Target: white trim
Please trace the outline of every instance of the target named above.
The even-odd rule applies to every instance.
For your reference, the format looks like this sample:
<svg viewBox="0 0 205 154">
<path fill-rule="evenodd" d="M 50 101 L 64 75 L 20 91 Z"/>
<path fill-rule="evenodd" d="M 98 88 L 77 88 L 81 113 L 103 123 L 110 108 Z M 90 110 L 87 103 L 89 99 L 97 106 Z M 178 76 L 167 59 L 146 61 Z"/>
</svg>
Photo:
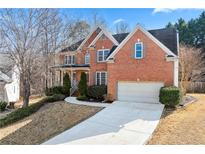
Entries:
<svg viewBox="0 0 205 154">
<path fill-rule="evenodd" d="M 179 69 L 178 71 L 179 67 L 179 60 L 178 59 L 174 61 L 174 86 L 178 87 L 179 86 L 178 83 L 179 85 L 178 80 Z"/>
<path fill-rule="evenodd" d="M 13 82 L 12 81 L 12 80 L 9 76 L 4 73 L 0 71 L 0 76 L 3 80 L 4 81 L 7 83 Z"/>
<path fill-rule="evenodd" d="M 86 38 L 85 40 L 84 38 L 84 40 L 77 49 L 77 51 L 81 49 L 79 48 L 83 48 L 82 47 L 87 41 L 91 36 L 97 29 L 98 28 L 102 29 L 101 30 L 101 31 L 96 37 L 102 32 L 116 45 L 120 45 L 119 44 L 112 35 L 108 32 L 101 26 L 95 26 L 93 30 L 91 32 Z M 89 46 L 90 48 L 90 45 Z"/>
<path fill-rule="evenodd" d="M 96 43 L 99 38 L 103 35 L 103 34 L 102 30 L 95 38 L 88 47 L 90 47 Z"/>
<path fill-rule="evenodd" d="M 100 84 L 98 85 L 102 85 L 101 82 L 101 73 L 105 73 L 105 85 L 107 85 L 107 71 L 96 71 L 95 76 L 95 85 L 97 85 L 97 73 L 100 73 Z"/>
<path fill-rule="evenodd" d="M 97 49 L 97 62 L 99 63 L 106 62 L 107 57 L 105 60 L 105 58 L 104 51 L 108 51 L 107 50 L 110 52 L 110 49 L 99 49 L 98 51 Z M 99 61 L 99 51 L 103 51 L 103 61 Z"/>
<path fill-rule="evenodd" d="M 135 43 L 135 50 L 134 55 L 135 53 L 135 59 L 142 59 L 144 55 L 143 52 L 143 42 L 139 42 Z M 136 50 L 137 52 L 136 45 L 139 44 L 141 45 L 141 57 L 136 57 Z"/>
<path fill-rule="evenodd" d="M 174 60 L 174 86 L 178 87 L 179 85 L 179 33 L 177 30 L 177 50 L 178 58 Z"/>
<path fill-rule="evenodd" d="M 91 32 L 89 34 L 80 45 L 77 49 L 77 51 L 81 49 L 80 48 L 84 45 L 94 32 L 95 31 L 96 31 L 98 27 L 101 28 L 99 26 L 95 26 L 93 29 L 92 31 L 91 29 Z"/>
<path fill-rule="evenodd" d="M 179 33 L 177 29 L 177 54 L 179 57 Z"/>
<path fill-rule="evenodd" d="M 138 30 L 140 30 L 145 34 L 154 42 L 164 51 L 169 55 L 171 55 L 175 57 L 178 57 L 164 45 L 150 33 L 142 27 L 143 26 L 138 25 L 133 32 L 130 33 L 121 43 L 107 59 L 108 62 L 109 60 L 109 59 L 114 57 L 116 54 L 127 42 Z"/>
<path fill-rule="evenodd" d="M 95 44 L 100 37 L 104 34 L 116 45 L 120 45 L 119 44 L 113 36 L 108 32 L 104 29 L 102 27 L 101 31 L 102 30 L 91 43 L 88 47 L 90 47 Z"/>
</svg>

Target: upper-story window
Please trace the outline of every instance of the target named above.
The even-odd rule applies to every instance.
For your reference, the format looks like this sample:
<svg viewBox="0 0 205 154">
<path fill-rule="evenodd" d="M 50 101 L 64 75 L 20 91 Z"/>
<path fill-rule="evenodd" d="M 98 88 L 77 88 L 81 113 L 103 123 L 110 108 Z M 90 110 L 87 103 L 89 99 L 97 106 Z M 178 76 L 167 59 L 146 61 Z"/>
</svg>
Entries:
<svg viewBox="0 0 205 154">
<path fill-rule="evenodd" d="M 143 43 L 141 42 L 137 42 L 139 43 L 135 43 L 135 58 L 138 59 L 142 59 L 143 57 Z"/>
<path fill-rule="evenodd" d="M 75 56 L 73 55 L 68 55 L 64 56 L 64 64 L 75 64 Z"/>
<path fill-rule="evenodd" d="M 87 53 L 85 55 L 85 64 L 90 64 L 90 55 L 91 54 Z"/>
<path fill-rule="evenodd" d="M 97 53 L 97 62 L 102 62 L 106 61 L 106 59 L 108 56 L 110 52 L 110 50 L 108 49 L 100 49 L 102 50 L 98 50 Z"/>
</svg>

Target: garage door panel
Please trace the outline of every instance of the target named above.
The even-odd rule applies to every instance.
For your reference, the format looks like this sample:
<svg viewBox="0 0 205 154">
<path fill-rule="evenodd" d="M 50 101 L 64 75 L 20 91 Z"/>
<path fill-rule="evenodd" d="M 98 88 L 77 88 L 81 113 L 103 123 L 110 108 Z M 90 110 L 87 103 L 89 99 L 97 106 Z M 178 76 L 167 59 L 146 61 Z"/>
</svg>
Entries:
<svg viewBox="0 0 205 154">
<path fill-rule="evenodd" d="M 160 89 L 164 84 L 160 82 L 118 82 L 118 100 L 122 101 L 126 101 L 139 102 L 137 101 L 145 102 L 149 102 L 154 103 L 159 102 L 159 91 Z"/>
</svg>

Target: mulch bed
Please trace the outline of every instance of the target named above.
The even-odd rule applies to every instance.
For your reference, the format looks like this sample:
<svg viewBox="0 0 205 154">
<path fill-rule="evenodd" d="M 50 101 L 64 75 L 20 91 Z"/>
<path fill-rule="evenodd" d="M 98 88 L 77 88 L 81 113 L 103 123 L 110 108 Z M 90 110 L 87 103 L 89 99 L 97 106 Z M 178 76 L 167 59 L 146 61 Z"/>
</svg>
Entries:
<svg viewBox="0 0 205 154">
<path fill-rule="evenodd" d="M 179 105 L 180 106 L 186 106 L 198 100 L 197 99 L 197 98 L 190 95 L 186 95 L 186 97 L 185 95 Z"/>
<path fill-rule="evenodd" d="M 82 121 L 88 118 L 101 110 L 103 108 L 71 104 L 60 101 L 61 102 L 50 103 L 52 104 L 47 104 L 40 109 L 40 110 L 28 117 L 11 125 L 5 127 L 0 129 L 0 144 L 16 144 L 20 145 L 25 144 L 40 144 L 52 137 L 72 127 Z"/>
</svg>

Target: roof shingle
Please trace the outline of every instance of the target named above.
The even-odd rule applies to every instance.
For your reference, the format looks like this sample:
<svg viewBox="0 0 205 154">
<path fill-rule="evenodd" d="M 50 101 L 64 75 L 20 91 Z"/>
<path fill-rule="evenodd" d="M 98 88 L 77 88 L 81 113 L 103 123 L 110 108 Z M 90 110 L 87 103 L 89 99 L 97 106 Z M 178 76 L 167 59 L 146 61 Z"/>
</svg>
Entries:
<svg viewBox="0 0 205 154">
<path fill-rule="evenodd" d="M 165 28 L 161 29 L 151 30 L 147 31 L 149 32 L 156 38 L 164 45 L 169 49 L 176 55 L 178 55 L 177 46 L 177 30 L 174 28 Z M 66 48 L 62 50 L 61 51 L 61 52 L 70 51 L 75 51 L 80 45 L 83 41 L 85 39 L 83 39 L 79 41 Z M 119 44 L 130 34 L 128 33 L 122 33 L 120 34 L 114 34 L 113 37 L 117 40 Z M 111 48 L 111 54 L 114 51 L 117 46 L 113 46 L 112 50 Z"/>
</svg>

